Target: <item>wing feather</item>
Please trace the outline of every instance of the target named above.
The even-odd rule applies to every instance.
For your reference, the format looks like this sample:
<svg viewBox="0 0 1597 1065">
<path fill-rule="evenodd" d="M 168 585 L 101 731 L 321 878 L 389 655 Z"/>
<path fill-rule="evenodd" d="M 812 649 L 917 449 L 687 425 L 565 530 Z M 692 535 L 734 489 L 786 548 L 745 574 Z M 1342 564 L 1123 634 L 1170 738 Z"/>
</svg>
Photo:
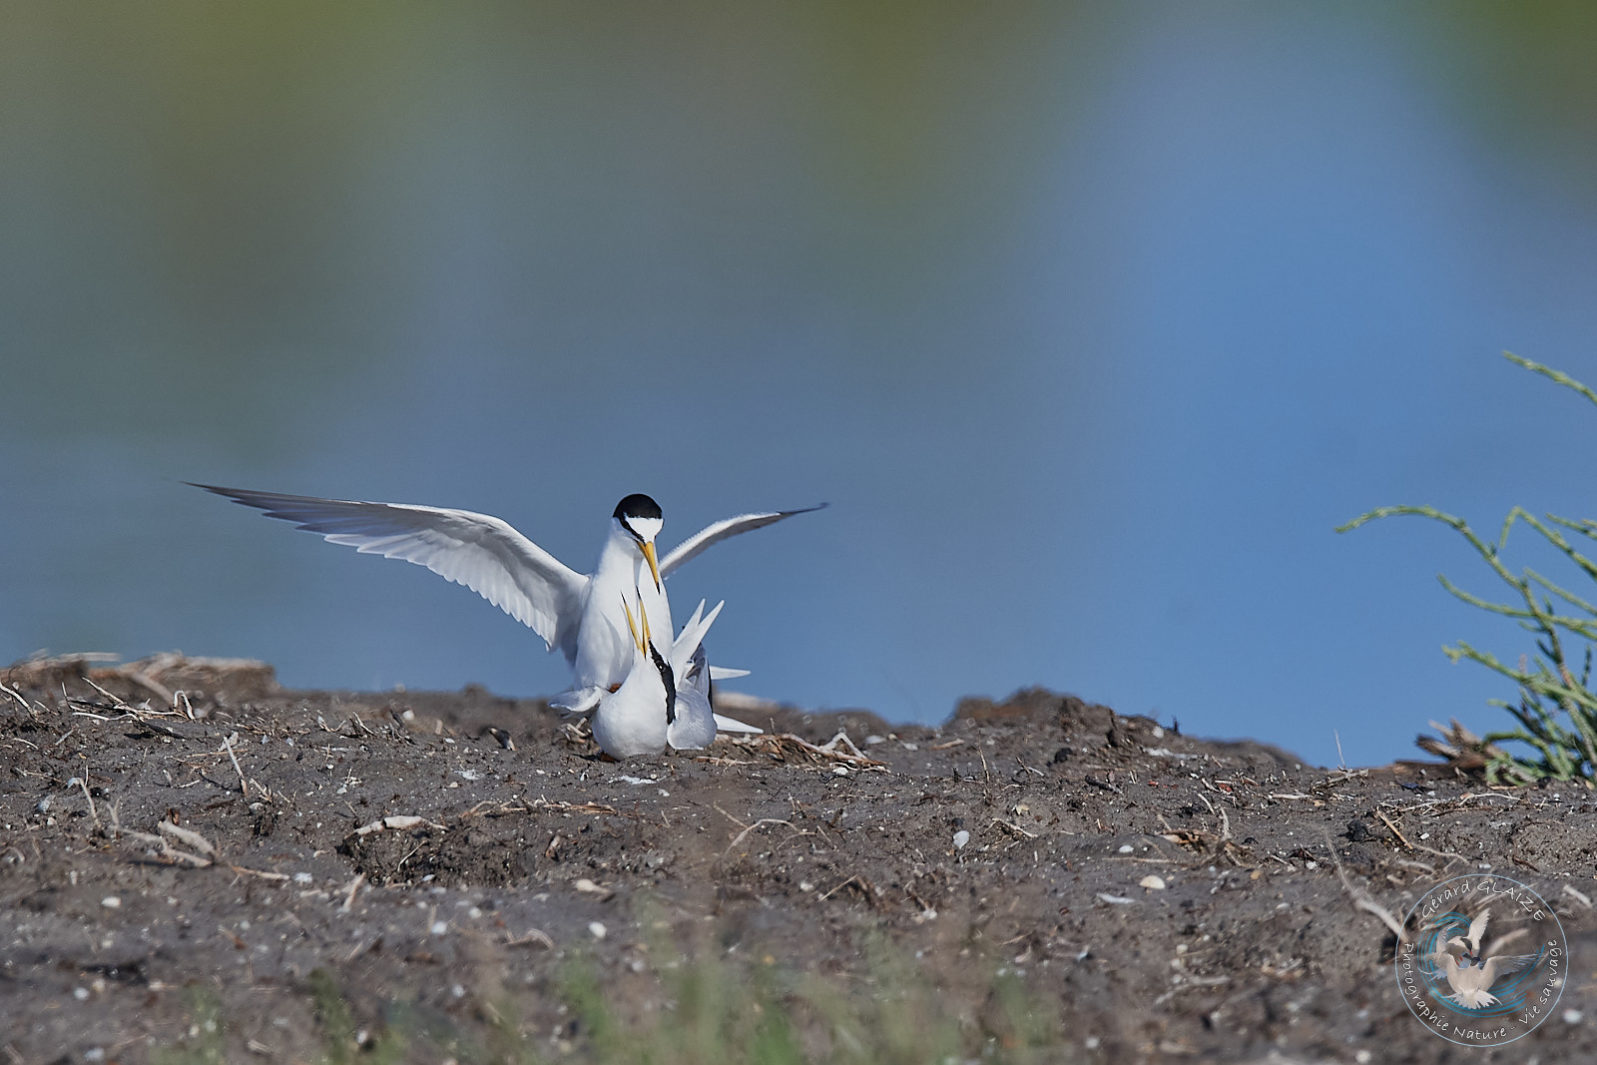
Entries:
<svg viewBox="0 0 1597 1065">
<path fill-rule="evenodd" d="M 327 542 L 352 547 L 359 552 L 412 562 L 470 589 L 532 629 L 552 648 L 573 658 L 582 600 L 589 578 L 570 569 L 498 517 L 471 512 L 415 505 L 329 499 L 193 484 L 198 487 L 322 536 Z"/>
<path fill-rule="evenodd" d="M 823 503 L 815 506 L 776 512 L 744 514 L 721 520 L 702 529 L 678 545 L 659 562 L 659 570 L 662 578 L 713 545 L 730 537 L 767 526 L 791 516 L 825 508 L 829 504 Z"/>
</svg>

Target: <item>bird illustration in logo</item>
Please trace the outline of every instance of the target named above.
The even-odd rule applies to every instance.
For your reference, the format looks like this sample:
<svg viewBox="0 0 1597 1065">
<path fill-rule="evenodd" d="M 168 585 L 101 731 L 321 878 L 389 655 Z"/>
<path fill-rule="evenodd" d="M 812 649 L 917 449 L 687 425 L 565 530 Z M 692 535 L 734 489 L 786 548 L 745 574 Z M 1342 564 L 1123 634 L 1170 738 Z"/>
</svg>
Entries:
<svg viewBox="0 0 1597 1065">
<path fill-rule="evenodd" d="M 1495 1005 L 1500 999 L 1491 990 L 1498 980 L 1529 967 L 1538 960 L 1539 954 L 1509 955 L 1501 953 L 1504 946 L 1525 934 L 1525 929 L 1516 929 L 1494 942 L 1490 953 L 1482 946 L 1490 915 L 1489 906 L 1473 918 L 1465 935 L 1454 935 L 1447 939 L 1444 949 L 1430 954 L 1429 958 L 1445 978 L 1453 993 L 1445 997 L 1468 1009 L 1481 1009 Z"/>
</svg>

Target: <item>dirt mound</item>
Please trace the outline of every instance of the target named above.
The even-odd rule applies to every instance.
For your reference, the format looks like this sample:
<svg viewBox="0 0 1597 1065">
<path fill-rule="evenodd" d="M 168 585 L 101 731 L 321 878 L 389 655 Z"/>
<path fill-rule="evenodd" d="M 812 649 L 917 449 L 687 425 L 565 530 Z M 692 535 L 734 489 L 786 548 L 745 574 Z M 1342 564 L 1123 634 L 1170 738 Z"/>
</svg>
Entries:
<svg viewBox="0 0 1597 1065">
<path fill-rule="evenodd" d="M 224 1051 L 231 1060 L 318 1060 L 329 1036 L 328 986 L 337 986 L 358 1029 L 389 1025 L 400 1002 L 421 1029 L 477 1039 L 505 1014 L 537 1046 L 583 1047 L 561 997 L 572 956 L 586 957 L 616 992 L 647 1000 L 663 941 L 703 955 L 770 959 L 775 967 L 866 980 L 875 956 L 911 957 L 926 979 L 958 998 L 966 1025 L 993 1033 L 995 973 L 1058 1012 L 1060 1056 L 1087 1061 L 1589 1061 L 1597 991 L 1597 925 L 1589 904 L 1597 862 L 1593 796 L 1585 789 L 1494 790 L 1456 772 L 1412 766 L 1327 772 L 1260 743 L 1213 743 L 1050 691 L 963 701 L 943 728 L 889 725 L 869 713 L 810 714 L 743 701 L 726 709 L 777 734 L 718 743 L 709 752 L 609 763 L 543 703 L 487 694 L 282 691 L 263 664 L 162 656 L 121 667 L 77 658 L 25 664 L 0 673 L 0 907 L 4 914 L 5 1051 L 13 1061 L 140 1061 L 204 1038 L 197 1016 L 225 1017 Z M 1355 894 L 1400 916 L 1437 881 L 1487 867 L 1521 881 L 1551 903 L 1568 935 L 1571 967 L 1557 1016 L 1498 1052 L 1455 1049 L 1410 1016 L 1393 977 L 1394 935 Z M 440 1060 L 435 1043 L 416 1041 L 417 1060 Z"/>
</svg>

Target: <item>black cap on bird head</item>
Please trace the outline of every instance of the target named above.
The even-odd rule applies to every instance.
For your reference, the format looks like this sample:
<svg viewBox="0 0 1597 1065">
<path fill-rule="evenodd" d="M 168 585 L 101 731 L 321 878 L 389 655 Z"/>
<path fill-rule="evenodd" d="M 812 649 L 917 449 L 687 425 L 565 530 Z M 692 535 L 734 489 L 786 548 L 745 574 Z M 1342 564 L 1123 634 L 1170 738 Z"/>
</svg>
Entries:
<svg viewBox="0 0 1597 1065">
<path fill-rule="evenodd" d="M 622 499 L 613 512 L 613 517 L 620 529 L 632 537 L 640 550 L 657 590 L 661 590 L 661 579 L 654 542 L 654 538 L 660 530 L 663 520 L 661 508 L 650 496 L 634 493 Z"/>
<path fill-rule="evenodd" d="M 649 496 L 639 493 L 634 493 L 623 498 L 617 505 L 612 516 L 625 524 L 628 518 L 643 518 L 662 519 L 662 512 L 658 503 Z"/>
</svg>

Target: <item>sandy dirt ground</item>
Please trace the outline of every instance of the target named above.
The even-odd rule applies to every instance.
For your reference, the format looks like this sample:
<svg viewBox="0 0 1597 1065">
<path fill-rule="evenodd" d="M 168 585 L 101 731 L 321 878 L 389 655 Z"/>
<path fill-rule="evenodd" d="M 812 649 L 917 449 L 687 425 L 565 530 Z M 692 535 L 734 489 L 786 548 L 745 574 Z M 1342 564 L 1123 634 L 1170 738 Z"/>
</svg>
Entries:
<svg viewBox="0 0 1597 1065">
<path fill-rule="evenodd" d="M 1597 1060 L 1597 822 L 1592 791 L 1568 785 L 1509 791 L 1442 767 L 1315 768 L 1262 744 L 1204 741 L 1067 696 L 1026 690 L 1002 702 L 964 700 L 942 728 L 892 726 L 864 712 L 818 715 L 743 705 L 742 716 L 788 738 L 717 743 L 710 752 L 611 762 L 542 703 L 484 693 L 347 693 L 280 690 L 266 666 L 165 656 L 122 667 L 63 659 L 0 670 L 0 1050 L 6 1063 L 141 1062 L 182 1050 L 195 1037 L 196 1002 L 211 1001 L 225 1021 L 228 1061 L 321 1061 L 327 1039 L 314 988 L 330 978 L 364 1031 L 390 1024 L 394 1009 L 467 1038 L 506 1011 L 539 1047 L 581 1058 L 584 1034 L 561 1005 L 558 982 L 580 956 L 619 994 L 647 1002 L 662 937 L 684 949 L 868 982 L 871 957 L 894 952 L 963 1004 L 969 1026 L 990 1025 L 993 974 L 1006 973 L 1059 1012 L 1060 1060 L 1268 1062 L 1572 1062 Z M 1430 1033 L 1407 1009 L 1394 974 L 1395 935 L 1373 910 L 1403 916 L 1438 881 L 1487 868 L 1531 887 L 1555 910 L 1568 941 L 1569 970 L 1550 1020 L 1497 1050 L 1457 1046 Z"/>
</svg>

